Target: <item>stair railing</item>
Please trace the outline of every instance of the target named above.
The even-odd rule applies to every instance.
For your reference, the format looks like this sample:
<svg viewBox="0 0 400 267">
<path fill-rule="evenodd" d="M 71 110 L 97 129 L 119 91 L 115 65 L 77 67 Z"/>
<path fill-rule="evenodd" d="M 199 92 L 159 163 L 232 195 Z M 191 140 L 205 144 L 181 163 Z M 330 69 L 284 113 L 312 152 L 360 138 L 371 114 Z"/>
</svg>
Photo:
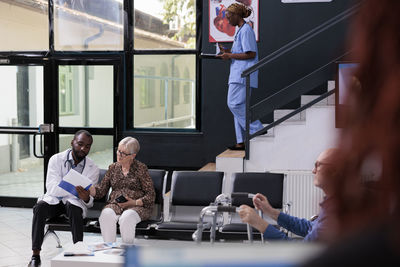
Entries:
<svg viewBox="0 0 400 267">
<path fill-rule="evenodd" d="M 245 159 L 248 160 L 250 153 L 250 140 L 257 136 L 265 133 L 270 129 L 276 126 L 291 117 L 329 96 L 333 94 L 334 90 L 327 92 L 316 99 L 294 111 L 280 119 L 272 123 L 255 133 L 249 134 L 250 122 L 269 114 L 274 110 L 284 105 L 289 103 L 300 96 L 300 95 L 309 91 L 309 88 L 314 88 L 320 85 L 330 79 L 335 70 L 335 63 L 349 54 L 349 51 L 336 58 L 300 79 L 287 86 L 270 96 L 251 106 L 250 105 L 250 75 L 256 71 L 277 59 L 302 44 L 331 28 L 340 22 L 354 15 L 358 10 L 362 3 L 358 3 L 330 19 L 313 29 L 268 55 L 252 66 L 242 72 L 241 77 L 246 79 L 246 120 L 245 143 Z"/>
</svg>

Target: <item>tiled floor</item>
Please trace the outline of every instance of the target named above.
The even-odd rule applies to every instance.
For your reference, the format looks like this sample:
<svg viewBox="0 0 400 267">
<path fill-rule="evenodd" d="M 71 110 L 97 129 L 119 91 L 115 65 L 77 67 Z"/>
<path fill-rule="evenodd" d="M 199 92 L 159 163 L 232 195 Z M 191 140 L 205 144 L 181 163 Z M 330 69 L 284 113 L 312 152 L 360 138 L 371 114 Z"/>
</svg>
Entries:
<svg viewBox="0 0 400 267">
<path fill-rule="evenodd" d="M 32 253 L 31 248 L 31 231 L 32 209 L 18 208 L 12 208 L 0 207 L 0 266 L 26 266 L 30 259 Z M 51 236 L 45 239 L 42 249 L 41 258 L 43 267 L 50 267 L 50 260 L 58 254 L 62 252 L 65 248 L 72 244 L 71 232 L 58 231 L 57 233 L 61 241 L 63 248 L 56 248 L 56 240 Z M 154 240 L 136 239 L 135 245 L 140 246 L 152 246 L 156 244 L 167 247 L 175 244 L 183 245 L 186 243 L 193 244 L 193 242 L 184 241 Z M 102 242 L 102 238 L 100 234 L 84 233 L 84 243 L 97 243 Z M 121 241 L 118 235 L 117 242 Z"/>
<path fill-rule="evenodd" d="M 257 262 L 261 259 L 263 263 L 272 262 L 296 263 L 278 266 L 297 266 L 301 260 L 313 255 L 319 251 L 322 247 L 309 244 L 307 245 L 301 242 L 291 242 L 277 243 L 275 242 L 263 244 L 257 241 L 252 244 L 245 242 L 216 242 L 211 247 L 209 242 L 203 242 L 201 246 L 197 245 L 192 241 L 145 239 L 137 238 L 134 245 L 144 251 L 147 256 L 152 255 L 147 259 L 155 266 L 159 265 L 153 261 L 155 261 L 169 257 L 168 262 L 178 262 L 180 266 L 183 266 L 181 260 L 189 261 L 191 267 L 195 263 L 205 262 L 205 259 L 209 261 L 211 256 L 216 261 L 224 262 L 223 266 L 227 266 L 226 261 L 231 261 L 236 262 L 237 258 L 242 262 L 246 260 L 244 266 L 248 266 L 249 262 L 253 261 Z M 7 266 L 27 266 L 31 256 L 31 231 L 32 209 L 0 207 L 0 267 Z M 60 238 L 63 248 L 56 248 L 56 240 L 51 236 L 45 239 L 42 249 L 41 258 L 43 267 L 50 267 L 50 260 L 72 244 L 71 232 L 66 232 L 58 231 L 57 233 Z M 84 243 L 90 244 L 103 242 L 100 234 L 84 233 Z M 119 235 L 116 242 L 121 242 Z M 256 264 L 252 266 L 261 266 Z"/>
</svg>

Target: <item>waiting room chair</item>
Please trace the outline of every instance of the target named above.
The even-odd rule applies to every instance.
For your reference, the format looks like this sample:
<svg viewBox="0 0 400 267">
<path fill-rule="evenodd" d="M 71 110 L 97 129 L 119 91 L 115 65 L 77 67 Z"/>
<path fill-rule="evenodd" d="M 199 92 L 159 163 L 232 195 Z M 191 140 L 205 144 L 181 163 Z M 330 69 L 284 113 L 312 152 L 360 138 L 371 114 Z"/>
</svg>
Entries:
<svg viewBox="0 0 400 267">
<path fill-rule="evenodd" d="M 172 176 L 169 210 L 170 218 L 166 221 L 156 226 L 156 232 L 157 236 L 167 238 L 172 238 L 190 240 L 192 239 L 192 235 L 196 230 L 200 211 L 214 201 L 217 196 L 221 193 L 224 174 L 223 172 L 209 172 L 187 171 L 175 171 Z M 210 228 L 208 225 L 204 230 L 206 236 Z"/>
<path fill-rule="evenodd" d="M 165 170 L 149 169 L 149 173 L 154 185 L 155 193 L 155 203 L 152 215 L 149 220 L 143 221 L 136 225 L 136 233 L 139 234 L 146 235 L 151 234 L 151 226 L 162 222 L 164 218 L 163 213 L 163 198 L 164 182 L 166 179 L 167 173 Z"/>
<path fill-rule="evenodd" d="M 279 209 L 283 209 L 283 186 L 284 174 L 274 173 L 250 173 L 234 173 L 232 179 L 232 192 L 243 192 L 255 194 L 260 193 L 266 196 L 272 207 Z M 247 224 L 242 223 L 238 214 L 231 214 L 229 217 L 228 222 L 223 224 L 219 229 L 219 238 L 228 239 L 238 239 L 242 240 L 247 239 Z M 239 207 L 242 203 L 254 208 L 252 199 L 240 197 L 232 198 L 232 205 Z M 262 237 L 259 231 L 253 228 L 254 238 L 259 239 Z"/>
</svg>

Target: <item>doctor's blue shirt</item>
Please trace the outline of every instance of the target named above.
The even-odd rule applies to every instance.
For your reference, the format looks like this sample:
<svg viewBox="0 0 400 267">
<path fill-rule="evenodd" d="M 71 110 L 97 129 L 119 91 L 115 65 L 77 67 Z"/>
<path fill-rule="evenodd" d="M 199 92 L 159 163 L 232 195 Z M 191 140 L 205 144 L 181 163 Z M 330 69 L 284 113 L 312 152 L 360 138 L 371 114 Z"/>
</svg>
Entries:
<svg viewBox="0 0 400 267">
<path fill-rule="evenodd" d="M 245 84 L 246 79 L 241 77 L 242 72 L 253 65 L 258 62 L 258 52 L 256 40 L 254 31 L 249 24 L 245 23 L 237 31 L 235 37 L 231 50 L 232 54 L 238 53 L 255 52 L 256 54 L 255 58 L 244 60 L 239 60 L 231 59 L 230 73 L 229 78 L 229 84 L 234 83 Z M 250 75 L 250 86 L 254 88 L 258 88 L 258 70 Z"/>
</svg>

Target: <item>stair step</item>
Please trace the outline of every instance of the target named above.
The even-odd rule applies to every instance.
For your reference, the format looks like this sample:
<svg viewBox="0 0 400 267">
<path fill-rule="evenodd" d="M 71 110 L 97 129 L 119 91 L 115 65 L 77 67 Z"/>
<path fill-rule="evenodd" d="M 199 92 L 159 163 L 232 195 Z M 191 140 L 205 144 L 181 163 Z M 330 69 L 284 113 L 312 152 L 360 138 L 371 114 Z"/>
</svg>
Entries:
<svg viewBox="0 0 400 267">
<path fill-rule="evenodd" d="M 294 111 L 294 109 L 278 109 L 274 111 L 274 121 L 275 121 L 285 116 Z M 303 111 L 286 120 L 285 122 L 291 122 L 296 121 L 296 122 L 300 121 L 304 121 L 305 119 L 305 112 Z"/>
<path fill-rule="evenodd" d="M 228 149 L 226 150 L 217 156 L 217 158 L 244 158 L 245 154 L 245 151 L 243 150 L 232 150 Z"/>
<path fill-rule="evenodd" d="M 301 98 L 301 106 L 303 106 L 308 103 L 319 97 L 319 95 L 302 95 Z M 313 105 L 314 106 L 323 106 L 328 105 L 328 102 L 326 98 Z"/>
<path fill-rule="evenodd" d="M 200 169 L 197 171 L 216 171 L 216 163 L 208 163 Z"/>
<path fill-rule="evenodd" d="M 327 90 L 329 91 L 335 89 L 335 80 L 330 80 L 328 81 L 328 85 L 327 88 L 328 86 Z"/>
<path fill-rule="evenodd" d="M 334 92 L 332 95 L 331 95 L 327 98 L 328 104 L 329 105 L 335 105 L 336 103 L 336 97 Z"/>
<path fill-rule="evenodd" d="M 331 105 L 335 105 L 335 94 L 333 94 L 328 97 L 313 105 L 314 106 L 322 106 Z M 319 97 L 319 95 L 302 95 L 301 98 L 301 106 L 303 106 L 306 104 Z"/>
</svg>

